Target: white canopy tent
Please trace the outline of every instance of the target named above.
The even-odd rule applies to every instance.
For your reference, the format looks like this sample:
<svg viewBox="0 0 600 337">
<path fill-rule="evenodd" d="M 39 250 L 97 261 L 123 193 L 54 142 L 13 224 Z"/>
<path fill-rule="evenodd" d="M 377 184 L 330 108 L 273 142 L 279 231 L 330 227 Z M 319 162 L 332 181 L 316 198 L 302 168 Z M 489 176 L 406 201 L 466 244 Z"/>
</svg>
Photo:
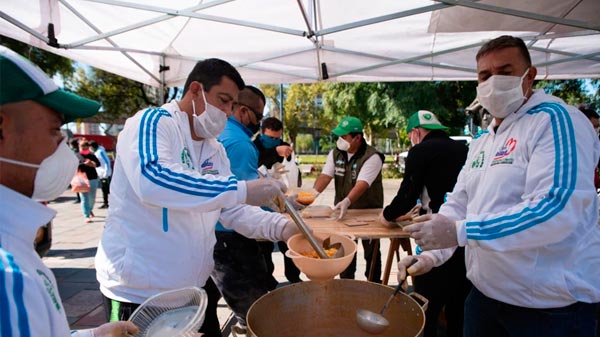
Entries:
<svg viewBox="0 0 600 337">
<path fill-rule="evenodd" d="M 128 78 L 154 86 L 181 86 L 197 60 L 213 57 L 224 59 L 235 65 L 248 83 L 286 83 L 326 81 L 371 81 L 472 80 L 476 78 L 474 55 L 485 41 L 503 34 L 521 36 L 530 47 L 533 61 L 538 68 L 538 78 L 558 79 L 600 77 L 600 0 L 369 0 L 206 0 L 0 0 L 0 34 Z"/>
</svg>

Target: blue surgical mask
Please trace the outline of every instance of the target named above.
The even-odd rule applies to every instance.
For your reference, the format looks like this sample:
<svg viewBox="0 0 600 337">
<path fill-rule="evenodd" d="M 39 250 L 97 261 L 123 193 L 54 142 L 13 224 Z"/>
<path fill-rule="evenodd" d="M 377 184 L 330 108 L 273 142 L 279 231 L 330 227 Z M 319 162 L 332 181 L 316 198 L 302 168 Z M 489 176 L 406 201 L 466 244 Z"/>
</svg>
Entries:
<svg viewBox="0 0 600 337">
<path fill-rule="evenodd" d="M 264 147 L 267 149 L 273 148 L 279 145 L 280 145 L 281 141 L 280 139 L 274 139 L 270 137 L 263 134 L 260 135 L 260 140 Z"/>
</svg>

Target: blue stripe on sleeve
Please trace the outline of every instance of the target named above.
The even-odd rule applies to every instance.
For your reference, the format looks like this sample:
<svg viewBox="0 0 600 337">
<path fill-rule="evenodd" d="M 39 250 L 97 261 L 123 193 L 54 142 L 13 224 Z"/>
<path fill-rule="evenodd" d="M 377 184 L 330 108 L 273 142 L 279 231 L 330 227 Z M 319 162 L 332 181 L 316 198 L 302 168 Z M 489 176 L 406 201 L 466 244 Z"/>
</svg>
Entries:
<svg viewBox="0 0 600 337">
<path fill-rule="evenodd" d="M 30 337 L 31 335 L 28 319 L 28 315 L 24 300 L 24 282 L 22 273 L 18 265 L 15 263 L 13 255 L 5 250 L 0 248 L 0 255 L 4 255 L 8 263 L 10 273 L 6 272 L 4 265 L 0 266 L 2 269 L 0 275 L 0 281 L 2 288 L 1 292 L 2 300 L 2 304 L 0 304 L 2 321 L 8 323 L 8 327 L 6 324 L 2 324 L 2 336 L 11 336 L 10 317 L 10 312 L 8 306 L 8 299 L 6 285 L 6 275 L 8 274 L 13 276 L 13 281 L 12 298 L 18 315 L 17 319 L 20 336 L 25 337 Z"/>
<path fill-rule="evenodd" d="M 577 170 L 577 161 L 576 144 L 573 125 L 567 110 L 558 103 L 543 103 L 528 111 L 527 114 L 546 113 L 550 116 L 551 126 L 555 142 L 555 154 L 553 184 L 547 195 L 533 208 L 527 207 L 518 213 L 476 222 L 470 222 L 466 223 L 468 239 L 479 240 L 490 240 L 510 235 L 524 230 L 546 221 L 563 210 L 575 187 Z"/>
<path fill-rule="evenodd" d="M 0 259 L 0 336 L 12 336 L 12 332 L 9 303 L 13 301 L 9 301 L 7 291 L 6 277 L 7 273 L 2 259 Z M 10 254 L 0 247 L 0 256 L 4 256 Z"/>
<path fill-rule="evenodd" d="M 139 145 L 138 149 L 142 174 L 151 181 L 160 186 L 186 194 L 208 197 L 215 197 L 226 191 L 233 191 L 237 190 L 237 179 L 231 175 L 227 181 L 211 180 L 191 176 L 184 173 L 174 172 L 158 163 L 157 138 L 157 126 L 161 117 L 172 117 L 166 110 L 154 108 L 145 111 L 140 122 Z"/>
</svg>

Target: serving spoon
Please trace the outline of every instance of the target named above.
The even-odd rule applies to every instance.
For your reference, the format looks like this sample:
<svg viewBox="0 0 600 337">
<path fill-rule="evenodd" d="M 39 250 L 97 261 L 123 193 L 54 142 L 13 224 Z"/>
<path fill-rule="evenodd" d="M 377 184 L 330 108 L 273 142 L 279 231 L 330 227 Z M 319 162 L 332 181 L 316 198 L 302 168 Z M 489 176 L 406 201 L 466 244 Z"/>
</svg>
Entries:
<svg viewBox="0 0 600 337">
<path fill-rule="evenodd" d="M 360 308 L 356 312 L 356 318 L 358 326 L 363 330 L 369 333 L 377 335 L 383 333 L 389 326 L 389 322 L 383 315 L 386 310 L 393 299 L 402 289 L 403 284 L 405 283 L 408 276 L 408 271 L 406 277 L 396 287 L 393 293 L 379 312 L 380 313 L 376 313 L 372 311 Z M 407 269 L 418 261 L 417 259 L 413 259 L 409 265 L 406 269 Z"/>
</svg>

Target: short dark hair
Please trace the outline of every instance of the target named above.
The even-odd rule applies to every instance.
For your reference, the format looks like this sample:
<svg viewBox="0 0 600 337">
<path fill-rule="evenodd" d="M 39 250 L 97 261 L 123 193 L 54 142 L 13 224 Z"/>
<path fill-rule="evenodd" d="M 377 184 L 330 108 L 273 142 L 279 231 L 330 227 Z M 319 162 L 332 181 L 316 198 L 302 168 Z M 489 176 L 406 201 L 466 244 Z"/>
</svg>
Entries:
<svg viewBox="0 0 600 337">
<path fill-rule="evenodd" d="M 98 149 L 98 143 L 94 140 L 92 140 L 88 142 L 90 147 L 92 147 L 94 149 Z"/>
<path fill-rule="evenodd" d="M 588 119 L 597 118 L 595 119 L 600 119 L 600 117 L 599 115 L 590 105 L 586 104 L 580 104 L 578 107 L 578 108 Z"/>
<path fill-rule="evenodd" d="M 520 38 L 507 35 L 504 35 L 487 42 L 480 48 L 476 55 L 476 62 L 482 57 L 493 51 L 513 47 L 517 48 L 520 52 L 527 66 L 531 66 L 531 59 L 529 51 L 524 41 Z"/>
<path fill-rule="evenodd" d="M 188 76 L 183 91 L 184 96 L 187 92 L 192 82 L 195 81 L 202 83 L 204 92 L 208 92 L 214 85 L 221 83 L 222 77 L 227 77 L 233 81 L 237 85 L 239 90 L 241 90 L 246 86 L 238 71 L 229 63 L 223 60 L 215 58 L 211 58 L 202 61 L 198 61 Z"/>
<path fill-rule="evenodd" d="M 266 100 L 264 94 L 257 88 L 253 86 L 245 86 L 245 88 L 240 91 L 238 95 L 237 103 L 247 106 L 252 109 L 258 119 L 262 119 L 263 115 L 263 111 L 258 111 L 258 105 L 257 98 L 261 100 L 264 106 Z"/>
<path fill-rule="evenodd" d="M 261 124 L 261 129 L 264 133 L 264 130 L 269 129 L 275 131 L 279 131 L 283 129 L 283 124 L 280 120 L 275 117 L 269 117 L 265 119 L 264 119 Z"/>
</svg>

